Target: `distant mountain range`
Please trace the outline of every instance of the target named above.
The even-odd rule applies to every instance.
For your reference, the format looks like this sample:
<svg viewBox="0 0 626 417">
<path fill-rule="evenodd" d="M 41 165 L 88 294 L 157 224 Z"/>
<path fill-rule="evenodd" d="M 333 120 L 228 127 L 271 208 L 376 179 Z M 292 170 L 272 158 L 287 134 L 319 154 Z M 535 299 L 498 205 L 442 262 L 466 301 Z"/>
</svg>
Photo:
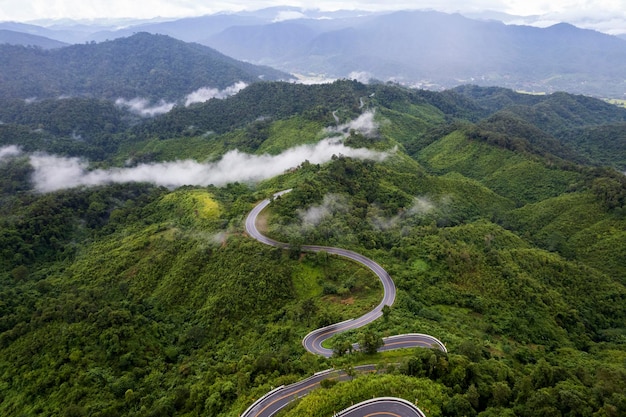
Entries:
<svg viewBox="0 0 626 417">
<path fill-rule="evenodd" d="M 254 26 L 232 27 L 208 39 L 206 43 L 230 56 L 275 67 L 295 73 L 321 73 L 331 77 L 368 77 L 430 88 L 447 87 L 468 83 L 483 85 L 498 85 L 516 89 L 540 92 L 565 91 L 601 96 L 623 97 L 626 92 L 626 42 L 616 37 L 589 30 L 580 29 L 568 24 L 559 24 L 547 28 L 507 25 L 494 21 L 473 20 L 457 14 L 453 15 L 435 12 L 398 12 L 390 14 L 369 17 L 344 27 L 328 28 L 328 23 L 311 20 L 294 20 Z"/>
<path fill-rule="evenodd" d="M 138 32 L 144 32 L 168 35 L 184 41 L 203 43 L 202 41 L 230 27 L 267 24 L 299 17 L 327 22 L 339 22 L 342 26 L 347 21 L 358 20 L 374 14 L 370 12 L 360 11 L 346 11 L 324 12 L 313 10 L 307 10 L 306 15 L 302 14 L 301 9 L 294 7 L 273 7 L 250 12 L 225 13 L 169 20 L 160 19 L 142 20 L 115 20 L 105 19 L 92 22 L 83 22 L 68 20 L 59 21 L 51 20 L 34 23 L 0 22 L 0 29 L 26 33 L 45 37 L 71 44 L 82 43 L 94 41 L 99 42 L 133 35 Z M 8 41 L 4 42 L 0 41 L 2 43 L 21 44 Z"/>
<path fill-rule="evenodd" d="M 242 82 L 247 84 L 263 80 L 275 80 L 289 78 L 288 74 L 270 68 L 257 66 L 232 59 L 206 46 L 184 42 L 167 36 L 140 33 L 129 37 L 106 42 L 75 45 L 51 50 L 8 45 L 0 45 L 0 98 L 56 98 L 62 96 L 83 96 L 110 99 L 114 100 L 118 98 L 131 99 L 139 97 L 155 101 L 159 100 L 176 101 L 202 88 L 224 89 L 234 84 Z"/>
<path fill-rule="evenodd" d="M 99 42 L 144 32 L 163 34 L 185 41 L 203 44 L 234 58 L 259 65 L 267 65 L 286 72 L 307 77 L 373 79 L 432 89 L 442 89 L 464 84 L 493 85 L 531 92 L 565 91 L 602 97 L 623 98 L 626 94 L 626 45 L 624 37 L 613 36 L 563 23 L 544 28 L 505 24 L 501 21 L 536 22 L 540 17 L 517 18 L 509 15 L 489 13 L 475 14 L 474 18 L 431 11 L 406 11 L 390 13 L 375 13 L 342 11 L 330 13 L 285 7 L 230 14 L 221 14 L 167 21 L 115 22 L 86 25 L 58 24 L 46 27 L 13 23 L 0 23 L 0 29 L 46 37 L 67 43 Z M 0 35 L 1 42 L 52 48 L 56 45 L 38 38 Z"/>
<path fill-rule="evenodd" d="M 69 45 L 69 44 L 42 36 L 16 31 L 3 29 L 2 29 L 0 29 L 0 44 L 22 45 L 29 46 L 36 46 L 45 49 L 51 49 L 58 48 Z"/>
</svg>

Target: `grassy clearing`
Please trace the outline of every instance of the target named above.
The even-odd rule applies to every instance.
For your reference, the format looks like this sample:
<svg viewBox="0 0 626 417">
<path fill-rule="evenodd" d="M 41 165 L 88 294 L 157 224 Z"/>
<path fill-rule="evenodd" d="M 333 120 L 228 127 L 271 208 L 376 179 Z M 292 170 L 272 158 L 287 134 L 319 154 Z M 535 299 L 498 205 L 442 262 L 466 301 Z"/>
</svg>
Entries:
<svg viewBox="0 0 626 417">
<path fill-rule="evenodd" d="M 298 297 L 302 299 L 321 297 L 322 291 L 322 287 L 319 283 L 323 276 L 323 272 L 319 269 L 305 263 L 299 263 L 294 269 L 293 282 L 295 291 Z"/>
<path fill-rule="evenodd" d="M 626 108 L 626 100 L 622 99 L 606 99 L 606 103 L 607 102 L 616 106 Z"/>
<path fill-rule="evenodd" d="M 344 259 L 316 254 L 306 254 L 301 260 L 299 264 L 294 270 L 293 282 L 295 291 L 300 299 L 317 299 L 321 312 L 334 322 L 357 317 L 374 308 L 382 298 L 382 286 L 376 276 L 360 265 Z"/>
<path fill-rule="evenodd" d="M 198 215 L 203 218 L 214 218 L 220 215 L 220 211 L 219 204 L 214 200 L 210 194 L 202 190 L 195 190 L 192 192 L 190 192 L 190 198 L 194 200 L 196 209 L 194 209 L 198 211 Z"/>
<path fill-rule="evenodd" d="M 377 368 L 384 369 L 392 368 L 415 356 L 416 350 L 421 348 L 406 348 L 382 352 L 378 352 L 374 354 L 367 354 L 360 352 L 354 352 L 353 354 L 340 357 L 332 358 L 333 367 L 337 369 L 344 369 L 364 365 L 377 364 Z"/>
<path fill-rule="evenodd" d="M 218 219 L 221 213 L 221 209 L 219 204 L 207 190 L 197 189 L 195 190 L 179 190 L 166 195 L 161 200 L 161 204 L 168 214 L 174 217 L 177 221 L 182 220 L 183 224 L 187 225 L 191 225 L 199 222 L 205 226 L 210 222 Z"/>
</svg>

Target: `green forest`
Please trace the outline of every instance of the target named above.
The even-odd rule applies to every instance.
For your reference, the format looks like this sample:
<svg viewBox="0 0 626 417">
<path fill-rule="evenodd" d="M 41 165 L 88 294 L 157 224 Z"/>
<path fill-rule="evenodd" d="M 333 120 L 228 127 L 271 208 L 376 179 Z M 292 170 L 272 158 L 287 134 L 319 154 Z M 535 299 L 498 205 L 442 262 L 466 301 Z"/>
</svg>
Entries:
<svg viewBox="0 0 626 417">
<path fill-rule="evenodd" d="M 175 101 L 200 88 L 209 87 L 222 89 L 240 81 L 252 83 L 261 79 L 269 80 L 290 79 L 289 74 L 267 67 L 254 65 L 230 58 L 209 47 L 193 43 L 187 43 L 168 36 L 140 32 L 128 37 L 99 43 L 93 42 L 49 50 L 28 46 L 0 44 L 0 61 L 3 70 L 0 79 L 0 99 L 21 98 L 51 98 L 84 96 L 109 99 L 143 97 L 156 102 L 160 100 Z"/>
<path fill-rule="evenodd" d="M 312 86 L 258 81 L 230 98 L 181 107 L 156 118 L 142 119 L 99 98 L 44 99 L 31 103 L 7 97 L 0 107 L 0 149 L 20 149 L 0 159 L 0 410 L 2 416 L 237 416 L 266 392 L 330 368 L 344 369 L 354 378 L 346 382 L 332 381 L 281 411 L 280 416 L 325 416 L 374 396 L 397 396 L 415 403 L 429 416 L 546 416 L 616 417 L 626 415 L 626 175 L 626 110 L 593 98 L 560 93 L 535 97 L 504 89 L 467 86 L 442 92 L 407 89 L 391 84 L 364 84 L 346 80 Z M 330 135 L 348 146 L 386 153 L 382 161 L 336 154 L 327 163 L 304 162 L 280 175 L 258 182 L 167 188 L 144 182 L 125 182 L 68 188 L 44 193 L 35 191 L 31 156 L 44 153 L 87 160 L 91 171 L 179 160 L 218 161 L 231 149 L 255 155 L 278 155 L 298 145 L 317 143 Z M 381 353 L 343 352 L 327 359 L 306 352 L 301 341 L 310 330 L 361 315 L 380 302 L 383 288 L 373 274 L 355 263 L 323 253 L 302 253 L 304 244 L 334 245 L 361 253 L 381 264 L 392 276 L 399 291 L 393 307 L 368 327 L 337 336 L 331 346 L 405 333 L 429 333 L 444 342 L 449 352 L 416 348 Z M 270 247 L 245 235 L 244 219 L 257 202 L 289 187 L 293 191 L 275 199 L 263 214 L 260 226 L 267 235 L 292 245 L 289 251 Z M 350 122 L 371 111 L 377 129 L 367 132 Z M 377 372 L 359 373 L 355 366 L 375 363 Z M 327 128 L 346 124 L 345 132 Z"/>
</svg>

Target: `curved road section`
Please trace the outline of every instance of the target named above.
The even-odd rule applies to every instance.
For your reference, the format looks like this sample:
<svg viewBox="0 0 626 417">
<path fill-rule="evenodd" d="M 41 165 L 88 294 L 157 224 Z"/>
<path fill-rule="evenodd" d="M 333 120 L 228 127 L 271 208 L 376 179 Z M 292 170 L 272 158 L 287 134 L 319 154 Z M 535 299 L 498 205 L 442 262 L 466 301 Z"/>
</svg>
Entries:
<svg viewBox="0 0 626 417">
<path fill-rule="evenodd" d="M 306 395 L 311 391 L 320 387 L 321 381 L 328 379 L 339 381 L 343 381 L 350 380 L 352 377 L 342 370 L 329 369 L 324 371 L 319 372 L 310 377 L 287 386 L 281 386 L 271 391 L 253 403 L 240 417 L 272 417 L 291 402 Z M 353 368 L 356 372 L 376 372 L 376 365 L 364 365 Z"/>
<path fill-rule="evenodd" d="M 356 329 L 372 322 L 381 316 L 383 307 L 394 303 L 396 295 L 396 289 L 393 281 L 389 274 L 379 264 L 368 258 L 353 251 L 332 247 L 312 245 L 304 245 L 300 248 L 305 251 L 316 252 L 325 252 L 347 258 L 362 264 L 376 274 L 383 286 L 384 293 L 382 301 L 371 311 L 358 318 L 327 326 L 310 332 L 303 340 L 303 345 L 309 352 L 327 357 L 331 357 L 333 353 L 331 349 L 323 347 L 322 343 L 333 336 L 344 331 Z M 381 351 L 412 347 L 434 347 L 445 352 L 446 348 L 441 341 L 431 336 L 423 334 L 406 334 L 383 339 L 385 343 Z M 261 233 L 256 226 L 257 217 L 270 203 L 271 199 L 266 199 L 261 202 L 251 211 L 246 219 L 245 225 L 247 233 L 252 237 L 265 244 L 285 249 L 289 248 L 288 244 L 271 239 Z M 274 198 L 281 196 L 292 190 L 288 189 L 274 194 Z"/>
<path fill-rule="evenodd" d="M 421 410 L 411 403 L 403 399 L 391 397 L 380 397 L 365 401 L 350 407 L 334 415 L 338 417 L 388 416 L 417 417 L 427 417 Z"/>
<path fill-rule="evenodd" d="M 384 293 L 382 301 L 371 311 L 360 317 L 314 330 L 303 338 L 303 345 L 309 352 L 327 357 L 332 356 L 333 351 L 322 346 L 323 342 L 338 333 L 362 327 L 382 316 L 382 310 L 385 305 L 391 306 L 395 300 L 396 290 L 394 283 L 390 276 L 379 264 L 368 258 L 353 251 L 332 247 L 313 245 L 302 245 L 301 250 L 313 252 L 325 252 L 347 258 L 362 264 L 376 274 L 383 286 Z M 319 386 L 320 381 L 328 378 L 342 380 L 350 378 L 342 371 L 328 370 L 316 374 L 309 378 L 286 387 L 280 387 L 265 395 L 250 406 L 242 416 L 249 417 L 261 417 L 272 416 L 294 399 L 300 398 Z M 343 411 L 337 415 L 350 417 L 383 415 L 388 416 L 416 416 L 425 417 L 421 410 L 404 400 L 395 398 L 378 398 L 358 404 Z M 444 343 L 429 335 L 413 333 L 388 337 L 383 339 L 384 345 L 378 350 L 383 351 L 404 348 L 419 347 L 434 348 L 447 352 Z M 245 227 L 249 235 L 264 244 L 285 249 L 289 248 L 289 244 L 274 240 L 262 234 L 256 226 L 257 217 L 273 200 L 266 199 L 256 205 L 246 218 Z M 291 191 L 291 188 L 274 194 L 273 199 Z M 373 370 L 373 365 L 366 365 L 363 371 Z"/>
</svg>

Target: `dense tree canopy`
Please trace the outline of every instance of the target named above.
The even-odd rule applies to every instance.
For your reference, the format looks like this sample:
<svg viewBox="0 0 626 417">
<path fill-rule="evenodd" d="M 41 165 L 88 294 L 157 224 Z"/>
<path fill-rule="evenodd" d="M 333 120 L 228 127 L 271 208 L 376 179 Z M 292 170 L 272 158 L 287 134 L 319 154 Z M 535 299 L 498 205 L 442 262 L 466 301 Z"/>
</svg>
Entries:
<svg viewBox="0 0 626 417">
<path fill-rule="evenodd" d="M 321 86 L 258 82 L 235 96 L 175 110 L 147 122 L 98 99 L 75 98 L 29 103 L 8 100 L 0 112 L 0 149 L 16 144 L 22 149 L 0 158 L 0 415 L 186 416 L 237 415 L 268 390 L 333 366 L 348 369 L 354 380 L 328 384 L 283 412 L 285 416 L 328 415 L 354 402 L 380 395 L 396 395 L 416 402 L 431 416 L 491 415 L 618 416 L 626 413 L 626 280 L 626 179 L 616 168 L 626 165 L 625 154 L 598 152 L 624 120 L 623 111 L 596 100 L 573 96 L 531 97 L 504 90 L 469 88 L 439 93 L 343 81 Z M 168 189 L 140 183 L 116 184 L 34 193 L 30 157 L 38 151 L 91 159 L 90 169 L 189 158 L 201 161 L 219 157 L 230 149 L 276 154 L 297 145 L 314 143 L 330 134 L 350 146 L 387 151 L 387 159 L 378 162 L 336 155 L 325 165 L 304 161 L 299 167 L 262 183 Z M 395 304 L 378 322 L 330 341 L 337 357 L 328 360 L 306 353 L 300 341 L 312 329 L 358 316 L 380 302 L 381 288 L 374 276 L 357 265 L 323 253 L 303 254 L 301 246 L 310 243 L 350 248 L 376 260 L 390 272 L 399 291 Z M 289 187 L 294 191 L 274 200 L 260 223 L 266 234 L 294 245 L 286 251 L 260 244 L 244 235 L 243 220 L 256 201 Z M 374 354 L 382 336 L 413 332 L 433 334 L 446 344 L 449 353 L 426 349 Z M 377 128 L 367 134 L 353 126 L 338 130 L 365 111 L 372 111 Z M 353 366 L 375 362 L 383 373 L 360 375 Z M 535 122 L 529 109 L 542 105 L 549 120 Z M 351 352 L 358 341 L 365 350 Z"/>
</svg>

